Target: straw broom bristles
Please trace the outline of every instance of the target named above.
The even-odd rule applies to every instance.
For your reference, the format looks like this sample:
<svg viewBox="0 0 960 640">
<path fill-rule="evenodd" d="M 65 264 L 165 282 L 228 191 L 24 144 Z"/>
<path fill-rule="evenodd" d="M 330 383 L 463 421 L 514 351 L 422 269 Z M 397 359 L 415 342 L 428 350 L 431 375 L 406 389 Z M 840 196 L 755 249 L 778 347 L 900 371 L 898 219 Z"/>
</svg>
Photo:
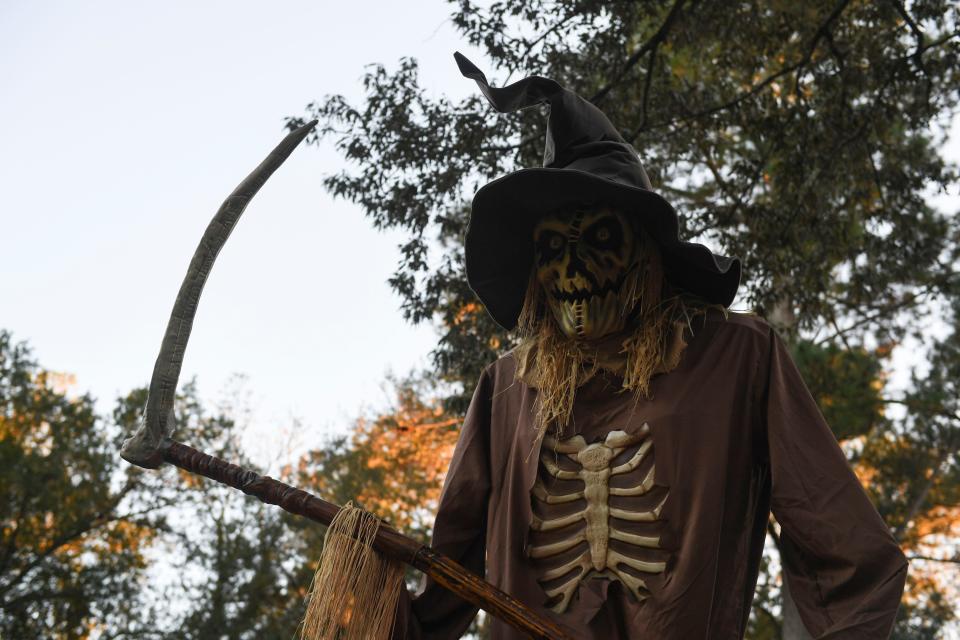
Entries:
<svg viewBox="0 0 960 640">
<path fill-rule="evenodd" d="M 372 547 L 379 525 L 378 517 L 348 503 L 338 513 L 328 528 L 321 557 L 313 581 L 301 634 L 302 640 L 377 640 L 390 638 L 398 601 L 403 584 L 403 568 L 401 564 L 378 553 Z"/>
</svg>

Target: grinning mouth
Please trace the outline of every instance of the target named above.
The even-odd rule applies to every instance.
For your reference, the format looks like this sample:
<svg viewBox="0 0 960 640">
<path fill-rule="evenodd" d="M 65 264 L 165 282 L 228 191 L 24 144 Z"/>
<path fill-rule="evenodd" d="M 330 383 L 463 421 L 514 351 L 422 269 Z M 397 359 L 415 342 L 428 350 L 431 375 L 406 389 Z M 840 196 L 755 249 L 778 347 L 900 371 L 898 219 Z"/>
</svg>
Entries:
<svg viewBox="0 0 960 640">
<path fill-rule="evenodd" d="M 593 297 L 600 297 L 611 291 L 616 291 L 619 287 L 617 283 L 611 283 L 598 289 L 586 290 L 577 290 L 570 292 L 562 292 L 555 289 L 552 294 L 555 299 L 562 302 L 569 302 L 573 303 L 584 302 Z"/>
<path fill-rule="evenodd" d="M 628 274 L 633 269 L 628 269 L 615 280 L 597 288 L 585 289 L 580 289 L 569 292 L 563 291 L 555 287 L 551 292 L 551 296 L 555 299 L 562 302 L 576 303 L 588 301 L 591 297 L 604 297 L 607 293 L 618 291 L 623 285 Z"/>
</svg>

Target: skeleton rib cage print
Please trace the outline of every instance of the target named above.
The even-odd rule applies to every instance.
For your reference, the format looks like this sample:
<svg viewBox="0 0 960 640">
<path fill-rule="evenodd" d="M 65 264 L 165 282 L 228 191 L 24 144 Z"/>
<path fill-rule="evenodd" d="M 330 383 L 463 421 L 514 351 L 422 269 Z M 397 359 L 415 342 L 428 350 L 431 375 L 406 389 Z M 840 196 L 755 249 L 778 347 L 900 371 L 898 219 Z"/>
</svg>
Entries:
<svg viewBox="0 0 960 640">
<path fill-rule="evenodd" d="M 543 439 L 539 475 L 532 490 L 531 542 L 526 551 L 540 572 L 539 582 L 548 597 L 547 606 L 560 614 L 566 610 L 578 587 L 587 579 L 602 577 L 620 581 L 639 602 L 650 596 L 644 576 L 663 572 L 666 567 L 666 554 L 661 547 L 658 526 L 662 509 L 668 497 L 667 489 L 654 486 L 655 470 L 649 424 L 644 423 L 638 433 L 631 434 L 618 430 L 610 431 L 602 442 L 588 444 L 580 434 L 560 441 L 548 435 Z"/>
</svg>

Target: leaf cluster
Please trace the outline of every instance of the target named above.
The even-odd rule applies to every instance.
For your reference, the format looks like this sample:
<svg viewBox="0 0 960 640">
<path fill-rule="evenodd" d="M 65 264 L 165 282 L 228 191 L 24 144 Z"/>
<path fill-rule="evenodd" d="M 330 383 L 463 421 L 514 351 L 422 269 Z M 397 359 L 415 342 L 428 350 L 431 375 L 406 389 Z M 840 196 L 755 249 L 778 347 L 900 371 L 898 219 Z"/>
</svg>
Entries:
<svg viewBox="0 0 960 640">
<path fill-rule="evenodd" d="M 136 604 L 147 559 L 145 553 L 162 521 L 155 510 L 133 508 L 133 501 L 142 488 L 139 472 L 127 466 L 121 470 L 114 435 L 99 421 L 89 396 L 72 397 L 65 392 L 66 377 L 38 368 L 26 346 L 14 342 L 9 332 L 0 331 L 0 636 L 15 638 L 43 637 L 84 638 L 93 628 L 123 619 L 134 630 L 141 621 Z"/>
<path fill-rule="evenodd" d="M 684 237 L 745 260 L 742 302 L 767 315 L 779 307 L 789 308 L 792 330 L 824 330 L 826 339 L 878 336 L 883 343 L 900 338 L 932 299 L 956 288 L 958 221 L 926 205 L 925 194 L 956 183 L 957 173 L 938 155 L 938 127 L 955 112 L 958 98 L 958 9 L 954 3 L 927 0 L 910 4 L 845 2 L 769 3 L 502 1 L 483 7 L 466 0 L 458 2 L 451 19 L 467 41 L 484 49 L 500 79 L 533 73 L 553 77 L 597 103 L 638 150 L 656 186 L 679 209 Z M 440 374 L 450 381 L 473 382 L 483 364 L 514 343 L 480 311 L 469 319 L 474 299 L 465 282 L 461 242 L 467 219 L 465 204 L 479 185 L 512 169 L 538 164 L 545 118 L 538 110 L 499 116 L 477 95 L 457 102 L 434 96 L 419 84 L 416 61 L 404 58 L 394 72 L 376 64 L 364 76 L 365 99 L 359 107 L 336 95 L 307 106 L 307 116 L 321 119 L 320 137 L 330 137 L 348 162 L 346 169 L 323 178 L 330 192 L 358 204 L 376 227 L 408 231 L 391 285 L 401 296 L 406 317 L 416 322 L 437 319 L 441 334 L 434 358 Z"/>
</svg>

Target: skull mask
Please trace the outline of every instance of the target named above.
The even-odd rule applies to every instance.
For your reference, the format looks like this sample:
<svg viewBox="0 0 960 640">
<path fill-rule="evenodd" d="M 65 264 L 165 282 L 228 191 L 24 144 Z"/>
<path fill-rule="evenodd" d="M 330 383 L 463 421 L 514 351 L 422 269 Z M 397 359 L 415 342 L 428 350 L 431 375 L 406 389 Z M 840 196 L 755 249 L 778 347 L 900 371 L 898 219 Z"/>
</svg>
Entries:
<svg viewBox="0 0 960 640">
<path fill-rule="evenodd" d="M 563 333 L 572 339 L 593 340 L 622 330 L 633 307 L 635 282 L 626 287 L 631 274 L 636 275 L 640 244 L 630 221 L 619 211 L 603 208 L 595 208 L 559 213 L 543 219 L 534 230 L 537 265 L 536 278 L 546 294 L 548 305 Z"/>
</svg>

